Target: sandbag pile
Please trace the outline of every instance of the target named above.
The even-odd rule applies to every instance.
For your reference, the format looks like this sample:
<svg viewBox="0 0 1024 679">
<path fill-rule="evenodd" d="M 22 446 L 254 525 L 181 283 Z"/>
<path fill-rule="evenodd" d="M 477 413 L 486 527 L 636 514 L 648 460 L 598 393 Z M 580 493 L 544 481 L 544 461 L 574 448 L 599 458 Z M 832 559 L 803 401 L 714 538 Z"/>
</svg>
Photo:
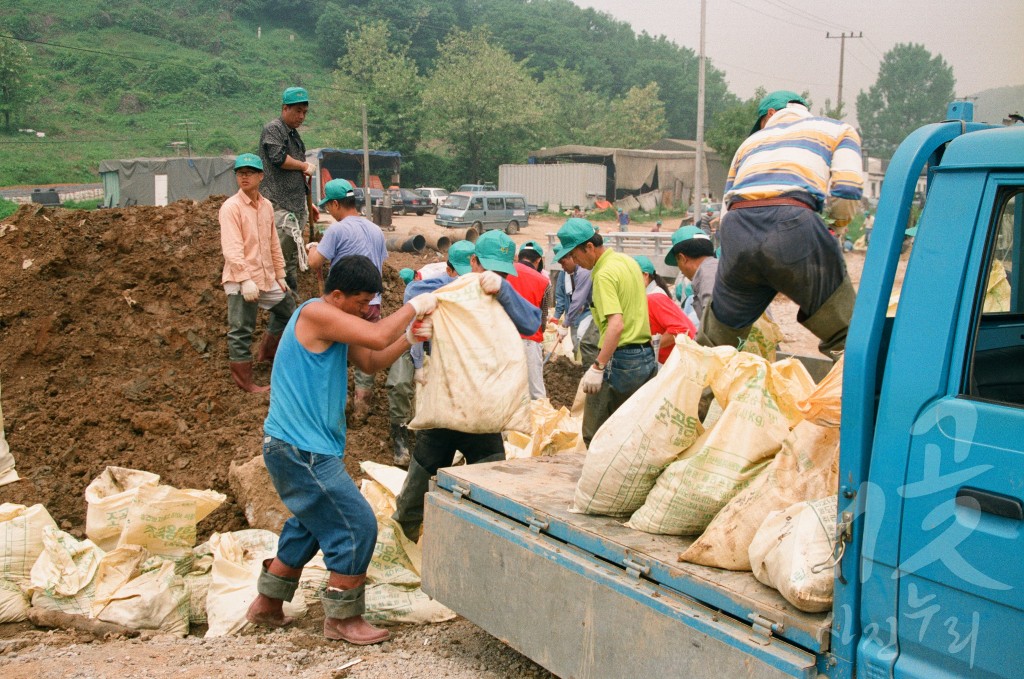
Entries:
<svg viewBox="0 0 1024 679">
<path fill-rule="evenodd" d="M 650 533 L 699 537 L 679 556 L 682 561 L 735 570 L 754 570 L 759 580 L 776 588 L 794 605 L 804 610 L 823 610 L 823 600 L 831 601 L 831 568 L 814 568 L 828 559 L 834 523 L 838 465 L 842 359 L 817 387 L 803 365 L 794 359 L 771 363 L 760 356 L 727 348 L 704 348 L 681 336 L 674 351 L 659 374 L 618 410 L 594 436 L 575 494 L 572 511 L 629 518 L 626 526 Z M 716 400 L 703 423 L 698 418 L 700 396 L 709 386 Z M 799 532 L 778 517 L 786 512 L 791 519 L 809 511 Z M 821 518 L 821 535 L 811 532 L 811 515 Z M 831 499 L 831 524 L 826 510 Z"/>
<path fill-rule="evenodd" d="M 509 432 L 504 445 L 507 459 L 554 455 L 569 452 L 584 452 L 581 431 L 582 422 L 580 418 L 573 417 L 568 409 L 563 407 L 556 410 L 547 398 L 530 401 L 531 432 L 529 435 L 518 432 Z"/>
</svg>

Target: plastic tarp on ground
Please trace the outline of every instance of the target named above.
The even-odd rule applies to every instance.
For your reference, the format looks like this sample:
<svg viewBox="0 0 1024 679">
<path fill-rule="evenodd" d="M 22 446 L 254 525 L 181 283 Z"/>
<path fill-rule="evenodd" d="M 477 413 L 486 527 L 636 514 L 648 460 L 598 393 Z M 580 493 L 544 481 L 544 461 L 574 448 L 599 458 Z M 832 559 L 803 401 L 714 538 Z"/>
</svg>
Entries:
<svg viewBox="0 0 1024 679">
<path fill-rule="evenodd" d="M 201 200 L 213 195 L 230 195 L 238 191 L 233 172 L 234 156 L 198 157 L 141 158 L 118 160 L 105 160 L 100 163 L 99 172 L 103 178 L 105 199 L 104 207 L 168 204 L 181 199 Z M 162 189 L 158 196 L 158 184 Z M 116 190 L 114 186 L 116 175 Z"/>
</svg>

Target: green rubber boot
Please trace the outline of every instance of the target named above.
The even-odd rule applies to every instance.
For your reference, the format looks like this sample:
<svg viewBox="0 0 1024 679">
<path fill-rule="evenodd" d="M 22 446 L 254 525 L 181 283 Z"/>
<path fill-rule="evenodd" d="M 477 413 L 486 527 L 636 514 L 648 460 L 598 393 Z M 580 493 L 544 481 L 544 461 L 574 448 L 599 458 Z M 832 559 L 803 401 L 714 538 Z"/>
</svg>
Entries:
<svg viewBox="0 0 1024 679">
<path fill-rule="evenodd" d="M 856 294 L 851 281 L 848 275 L 833 293 L 813 315 L 805 319 L 799 319 L 802 325 L 819 338 L 819 351 L 835 361 L 844 349 L 853 309 Z"/>
</svg>

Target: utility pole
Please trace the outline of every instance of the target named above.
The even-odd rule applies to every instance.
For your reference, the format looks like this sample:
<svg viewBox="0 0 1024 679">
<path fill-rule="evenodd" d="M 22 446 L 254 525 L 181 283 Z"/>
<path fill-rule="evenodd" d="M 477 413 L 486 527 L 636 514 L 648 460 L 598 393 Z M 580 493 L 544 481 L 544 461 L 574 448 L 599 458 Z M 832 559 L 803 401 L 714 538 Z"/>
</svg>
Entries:
<svg viewBox="0 0 1024 679">
<path fill-rule="evenodd" d="M 697 119 L 696 136 L 696 151 L 694 179 L 694 187 L 695 195 L 694 206 L 695 223 L 700 219 L 698 210 L 702 202 L 704 181 L 703 170 L 705 156 L 704 151 L 705 85 L 705 39 L 706 17 L 706 0 L 701 0 L 700 7 L 699 67 L 698 84 Z"/>
<path fill-rule="evenodd" d="M 370 168 L 368 142 L 368 133 L 366 103 L 361 105 L 362 121 L 363 149 L 364 194 L 364 216 L 369 217 L 372 213 L 371 207 L 372 203 L 372 199 L 370 193 L 370 183 L 369 179 L 370 173 Z"/>
<path fill-rule="evenodd" d="M 837 111 L 841 109 L 843 101 L 842 99 L 843 83 L 844 62 L 845 52 L 845 39 L 863 38 L 863 34 L 861 31 L 855 36 L 851 30 L 849 36 L 844 32 L 839 36 L 832 36 L 828 31 L 826 34 L 826 39 L 840 39 L 841 43 L 837 100 L 836 109 Z"/>
<path fill-rule="evenodd" d="M 187 157 L 191 157 L 190 129 L 191 126 L 196 125 L 195 121 L 186 120 L 178 123 L 178 126 L 182 126 L 185 128 L 186 136 L 186 145 Z"/>
</svg>

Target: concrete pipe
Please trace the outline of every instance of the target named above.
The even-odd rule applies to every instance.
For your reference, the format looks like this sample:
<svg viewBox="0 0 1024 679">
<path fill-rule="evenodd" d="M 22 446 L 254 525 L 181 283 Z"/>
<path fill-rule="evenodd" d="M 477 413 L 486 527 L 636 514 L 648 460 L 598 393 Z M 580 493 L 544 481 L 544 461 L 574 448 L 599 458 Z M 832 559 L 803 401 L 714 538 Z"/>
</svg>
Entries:
<svg viewBox="0 0 1024 679">
<path fill-rule="evenodd" d="M 424 237 L 426 242 L 426 247 L 441 253 L 446 253 L 452 241 L 450 237 L 445 233 L 435 230 L 422 227 L 415 227 L 410 232 L 415 235 L 420 235 Z"/>
<path fill-rule="evenodd" d="M 390 251 L 410 253 L 417 253 L 422 251 L 426 245 L 426 239 L 421 235 L 415 235 L 406 238 L 400 237 L 395 237 L 386 239 L 386 248 Z"/>
</svg>

